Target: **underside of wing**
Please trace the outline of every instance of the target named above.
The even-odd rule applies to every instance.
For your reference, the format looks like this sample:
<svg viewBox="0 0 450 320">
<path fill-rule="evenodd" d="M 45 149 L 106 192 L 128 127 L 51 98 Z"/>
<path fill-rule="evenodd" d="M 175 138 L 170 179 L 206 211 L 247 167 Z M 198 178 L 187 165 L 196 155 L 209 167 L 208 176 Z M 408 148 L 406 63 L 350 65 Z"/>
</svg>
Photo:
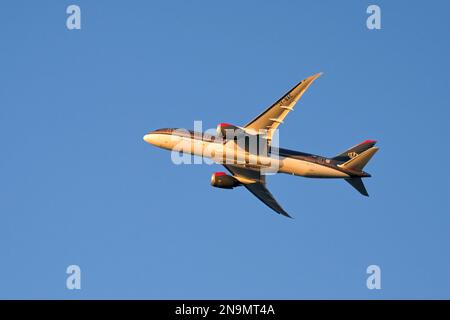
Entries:
<svg viewBox="0 0 450 320">
<path fill-rule="evenodd" d="M 274 198 L 273 196 L 267 188 L 263 184 L 259 183 L 255 183 L 251 184 L 244 184 L 245 187 L 259 199 L 269 207 L 278 213 L 290 218 L 292 218 L 277 202 Z"/>
<path fill-rule="evenodd" d="M 241 184 L 260 200 L 273 210 L 278 213 L 291 218 L 291 217 L 278 203 L 270 192 L 265 185 L 265 176 L 260 174 L 258 170 L 249 169 L 242 166 L 230 165 L 224 165 L 226 169 L 232 173 L 235 178 L 241 182 Z"/>
<path fill-rule="evenodd" d="M 266 132 L 266 136 L 269 141 L 271 140 L 274 132 L 290 111 L 292 111 L 294 106 L 313 81 L 319 77 L 322 73 L 319 73 L 303 80 L 279 99 L 279 100 L 272 105 L 254 119 L 245 125 L 245 131 L 255 134 L 260 134 L 262 129 Z"/>
</svg>

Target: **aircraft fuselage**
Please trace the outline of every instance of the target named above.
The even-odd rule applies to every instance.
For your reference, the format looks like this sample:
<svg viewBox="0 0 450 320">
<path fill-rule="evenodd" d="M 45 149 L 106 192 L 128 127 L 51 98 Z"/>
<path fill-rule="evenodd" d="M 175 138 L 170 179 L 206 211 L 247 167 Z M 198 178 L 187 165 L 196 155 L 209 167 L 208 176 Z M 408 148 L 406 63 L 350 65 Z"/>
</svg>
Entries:
<svg viewBox="0 0 450 320">
<path fill-rule="evenodd" d="M 144 136 L 144 140 L 148 143 L 161 148 L 177 152 L 181 152 L 203 157 L 209 158 L 220 164 L 233 164 L 244 165 L 248 168 L 253 168 L 259 170 L 266 170 L 265 173 L 284 173 L 299 176 L 314 178 L 338 178 L 367 177 L 371 175 L 364 172 L 353 172 L 345 169 L 338 166 L 341 162 L 329 158 L 301 152 L 280 148 L 274 148 L 266 154 L 255 153 L 240 147 L 234 140 L 224 141 L 223 140 L 217 141 L 214 136 L 206 135 L 190 131 L 181 133 L 176 129 L 160 129 L 149 133 Z"/>
</svg>

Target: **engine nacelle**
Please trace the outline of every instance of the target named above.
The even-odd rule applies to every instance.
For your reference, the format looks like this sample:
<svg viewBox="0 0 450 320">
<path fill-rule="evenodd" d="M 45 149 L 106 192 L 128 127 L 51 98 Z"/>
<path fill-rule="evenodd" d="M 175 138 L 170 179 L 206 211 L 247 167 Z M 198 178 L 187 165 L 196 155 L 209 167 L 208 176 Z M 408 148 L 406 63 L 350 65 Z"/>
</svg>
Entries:
<svg viewBox="0 0 450 320">
<path fill-rule="evenodd" d="M 229 124 L 225 123 L 221 123 L 217 125 L 216 130 L 217 136 L 221 137 L 222 139 L 226 139 L 227 137 L 232 139 L 234 136 L 238 136 L 243 134 L 244 132 L 242 129 L 236 126 Z"/>
<path fill-rule="evenodd" d="M 211 185 L 215 187 L 229 189 L 240 186 L 241 184 L 237 179 L 232 176 L 225 174 L 227 173 L 221 172 L 216 172 L 212 174 L 211 179 Z"/>
</svg>

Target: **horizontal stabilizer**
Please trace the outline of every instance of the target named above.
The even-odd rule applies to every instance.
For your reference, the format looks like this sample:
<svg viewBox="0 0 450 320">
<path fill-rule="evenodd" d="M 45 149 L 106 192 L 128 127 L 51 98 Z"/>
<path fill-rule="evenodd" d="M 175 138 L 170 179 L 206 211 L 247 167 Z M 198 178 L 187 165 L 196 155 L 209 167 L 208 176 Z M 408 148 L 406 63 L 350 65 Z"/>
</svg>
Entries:
<svg viewBox="0 0 450 320">
<path fill-rule="evenodd" d="M 362 179 L 358 177 L 359 178 L 356 178 L 344 179 L 359 192 L 363 195 L 365 196 L 369 196 L 369 195 L 363 183 Z"/>
<path fill-rule="evenodd" d="M 334 160 L 345 162 L 351 159 L 365 151 L 375 145 L 377 141 L 373 140 L 365 140 L 357 145 L 352 147 L 340 154 L 332 158 Z"/>
<path fill-rule="evenodd" d="M 356 171 L 362 171 L 372 157 L 379 149 L 377 147 L 373 147 L 356 156 L 348 161 L 344 163 L 339 165 L 340 167 L 351 170 Z"/>
</svg>

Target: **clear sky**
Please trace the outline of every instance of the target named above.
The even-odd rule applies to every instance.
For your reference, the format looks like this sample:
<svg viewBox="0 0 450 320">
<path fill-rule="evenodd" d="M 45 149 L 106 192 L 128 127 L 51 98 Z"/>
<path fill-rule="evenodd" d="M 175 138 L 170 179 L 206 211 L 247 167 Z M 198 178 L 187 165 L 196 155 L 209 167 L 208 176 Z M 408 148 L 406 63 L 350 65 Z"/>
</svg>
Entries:
<svg viewBox="0 0 450 320">
<path fill-rule="evenodd" d="M 450 298 L 450 215 L 448 195 L 449 167 L 450 48 L 448 16 L 450 5 L 449 1 L 275 1 L 68 1 L 11 1 L 0 1 L 0 250 L 0 298 L 212 298 L 284 298 Z M 279 130 L 282 147 L 332 156 L 365 139 L 377 139 L 380 150 L 365 169 L 374 176 L 364 181 L 371 196 L 364 198 L 343 181 L 310 179 L 280 175 L 268 178 L 268 187 L 294 220 L 278 216 L 244 189 L 223 190 L 210 187 L 211 173 L 224 170 L 218 165 L 173 165 L 168 152 L 146 144 L 141 138 L 146 132 L 163 127 L 193 127 L 194 120 L 202 120 L 206 130 L 222 122 L 243 125 L 276 100 L 299 80 L 321 71 L 325 74 L 315 81 Z M 66 290 L 66 266 L 77 264 L 82 269 L 81 290 Z M 81 30 L 66 29 L 66 7 L 72 3 L 81 6 Z M 381 290 L 366 289 L 366 268 L 373 264 L 381 266 Z M 366 24 L 368 4 L 380 5 L 382 30 L 368 30 Z"/>
</svg>

